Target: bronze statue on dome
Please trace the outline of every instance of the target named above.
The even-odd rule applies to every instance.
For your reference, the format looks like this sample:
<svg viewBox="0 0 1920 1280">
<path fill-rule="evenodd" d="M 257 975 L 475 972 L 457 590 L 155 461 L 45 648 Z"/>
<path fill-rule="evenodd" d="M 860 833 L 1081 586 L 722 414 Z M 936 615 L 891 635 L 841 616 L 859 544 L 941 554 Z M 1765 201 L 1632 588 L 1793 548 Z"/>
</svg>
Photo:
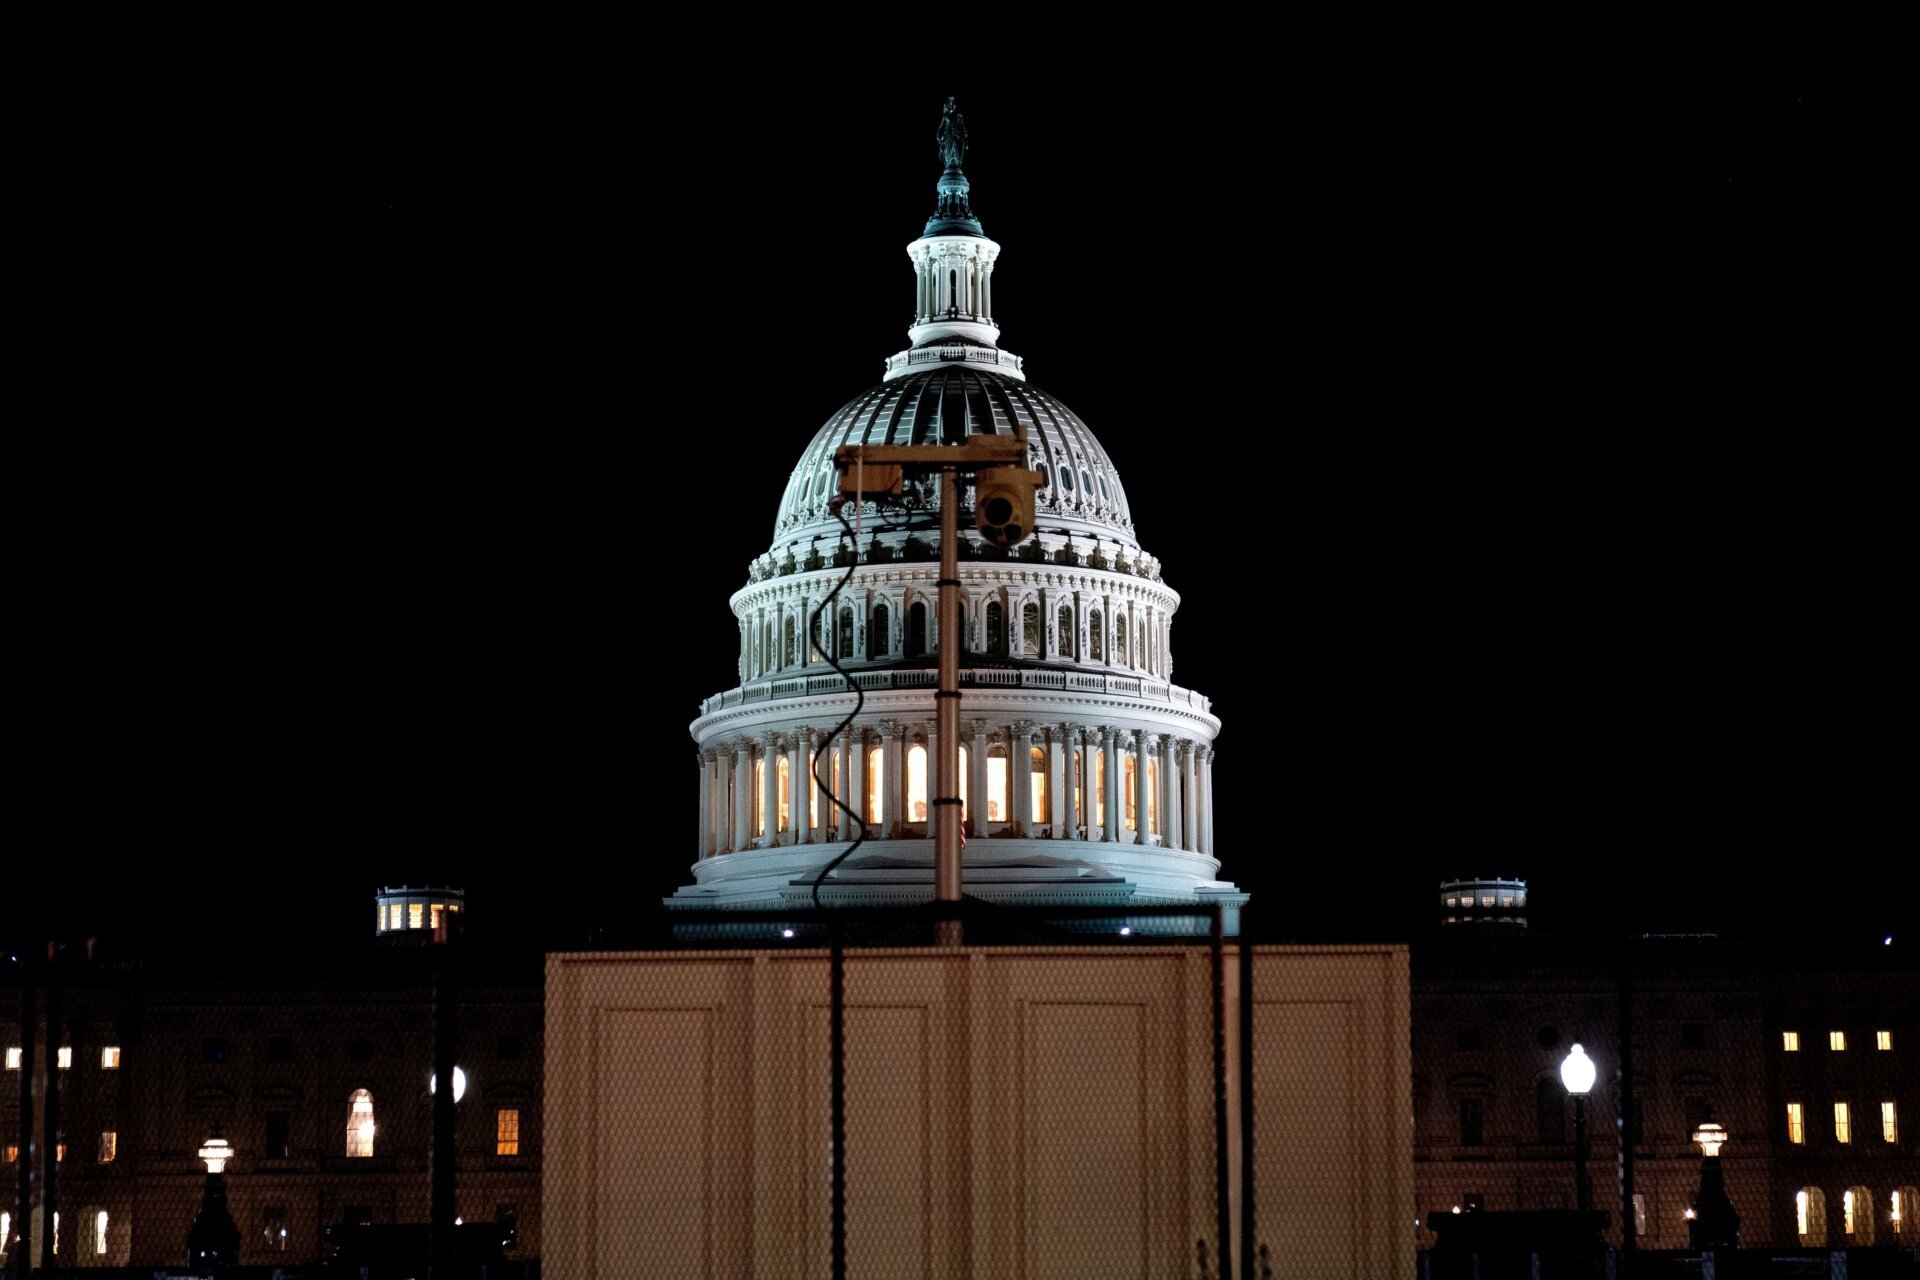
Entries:
<svg viewBox="0 0 1920 1280">
<path fill-rule="evenodd" d="M 956 109 L 954 97 L 949 97 L 946 101 L 936 138 L 944 163 L 950 169 L 957 169 L 961 164 L 967 144 L 967 134 L 963 116 Z"/>
</svg>

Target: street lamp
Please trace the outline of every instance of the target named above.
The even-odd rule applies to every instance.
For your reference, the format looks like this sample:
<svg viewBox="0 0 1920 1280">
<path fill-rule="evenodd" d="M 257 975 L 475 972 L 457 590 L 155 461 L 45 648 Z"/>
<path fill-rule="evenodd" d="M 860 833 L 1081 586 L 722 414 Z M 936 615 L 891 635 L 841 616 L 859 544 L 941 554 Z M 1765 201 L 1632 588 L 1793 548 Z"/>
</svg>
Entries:
<svg viewBox="0 0 1920 1280">
<path fill-rule="evenodd" d="M 1580 1044 L 1574 1043 L 1561 1065 L 1560 1072 L 1563 1084 L 1573 1101 L 1574 1107 L 1576 1209 L 1582 1212 L 1589 1210 L 1591 1197 L 1588 1173 L 1586 1098 L 1595 1081 L 1597 1069 Z"/>
<path fill-rule="evenodd" d="M 195 1154 L 206 1164 L 207 1174 L 201 1207 L 190 1227 L 187 1242 L 189 1265 L 194 1267 L 231 1265 L 237 1263 L 240 1240 L 239 1230 L 228 1210 L 224 1169 L 235 1153 L 216 1125 L 206 1142 Z"/>
<path fill-rule="evenodd" d="M 1707 1120 L 1694 1131 L 1692 1139 L 1702 1150 L 1701 1180 L 1694 1207 L 1688 1213 L 1689 1242 L 1692 1249 L 1702 1252 L 1738 1248 L 1740 1218 L 1726 1193 L 1719 1151 L 1728 1141 L 1727 1131 L 1719 1124 Z"/>
<path fill-rule="evenodd" d="M 462 1101 L 467 1087 L 467 1075 L 461 1067 L 455 1066 L 452 1071 L 453 1091 L 453 1098 L 456 1103 Z M 437 1092 L 437 1075 L 430 1074 L 429 1087 L 430 1095 Z"/>
</svg>

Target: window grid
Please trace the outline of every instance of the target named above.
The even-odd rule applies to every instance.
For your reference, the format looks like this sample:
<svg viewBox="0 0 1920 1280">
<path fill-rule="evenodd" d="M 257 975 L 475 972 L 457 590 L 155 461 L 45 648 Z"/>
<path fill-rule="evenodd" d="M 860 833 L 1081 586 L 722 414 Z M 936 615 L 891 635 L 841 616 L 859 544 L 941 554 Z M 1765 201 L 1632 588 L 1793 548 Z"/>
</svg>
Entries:
<svg viewBox="0 0 1920 1280">
<path fill-rule="evenodd" d="M 1894 1101 L 1883 1101 L 1880 1108 L 1881 1116 L 1882 1138 L 1886 1143 L 1895 1143 L 1899 1142 L 1896 1105 Z"/>
<path fill-rule="evenodd" d="M 1799 1036 L 1797 1031 L 1790 1030 L 1782 1032 L 1784 1052 L 1798 1052 L 1800 1048 Z"/>
<path fill-rule="evenodd" d="M 1833 1106 L 1835 1141 L 1845 1145 L 1851 1142 L 1850 1106 L 1847 1102 L 1834 1102 Z"/>
<path fill-rule="evenodd" d="M 100 1069 L 105 1070 L 119 1070 L 121 1059 L 121 1048 L 117 1045 L 108 1045 L 101 1048 Z"/>
<path fill-rule="evenodd" d="M 1847 1049 L 1846 1034 L 1843 1030 L 1832 1030 L 1829 1034 L 1829 1046 L 1831 1052 L 1843 1052 Z"/>
<path fill-rule="evenodd" d="M 111 1163 L 115 1160 L 117 1153 L 117 1130 L 103 1130 L 100 1135 L 98 1161 L 103 1164 Z"/>
<path fill-rule="evenodd" d="M 1892 1051 L 1892 1034 L 1890 1030 L 1881 1030 L 1876 1032 L 1876 1050 L 1885 1052 Z"/>
<path fill-rule="evenodd" d="M 496 1156 L 516 1156 L 520 1154 L 519 1128 L 519 1112 L 517 1108 L 502 1108 L 496 1112 Z"/>
<path fill-rule="evenodd" d="M 1802 1103 L 1790 1101 L 1787 1105 L 1787 1134 L 1789 1143 L 1800 1145 L 1805 1143 L 1804 1108 Z"/>
</svg>

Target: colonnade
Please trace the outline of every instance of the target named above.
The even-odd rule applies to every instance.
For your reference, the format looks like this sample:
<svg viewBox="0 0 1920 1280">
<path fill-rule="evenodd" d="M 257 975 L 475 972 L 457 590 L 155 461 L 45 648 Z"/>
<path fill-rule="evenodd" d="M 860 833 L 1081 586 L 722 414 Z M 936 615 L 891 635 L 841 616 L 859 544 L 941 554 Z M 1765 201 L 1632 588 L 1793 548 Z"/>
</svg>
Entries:
<svg viewBox="0 0 1920 1280">
<path fill-rule="evenodd" d="M 976 718 L 961 722 L 964 829 L 969 838 L 1007 837 L 1144 844 L 1213 855 L 1212 746 L 1201 740 L 1136 727 L 1022 720 L 1002 723 Z M 852 816 L 821 793 L 809 774 L 815 763 L 829 791 L 866 819 L 872 839 L 927 838 L 934 788 L 933 719 L 878 719 L 829 740 L 830 727 L 769 730 L 710 743 L 697 751 L 700 774 L 699 857 L 777 846 L 848 841 L 857 833 Z"/>
</svg>

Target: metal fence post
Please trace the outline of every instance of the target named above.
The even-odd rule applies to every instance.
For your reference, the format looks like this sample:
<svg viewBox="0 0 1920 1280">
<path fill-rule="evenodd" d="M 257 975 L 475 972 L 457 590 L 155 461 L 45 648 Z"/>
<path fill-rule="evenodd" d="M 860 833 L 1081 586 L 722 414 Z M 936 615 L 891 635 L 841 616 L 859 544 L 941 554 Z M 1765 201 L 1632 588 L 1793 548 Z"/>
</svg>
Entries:
<svg viewBox="0 0 1920 1280">
<path fill-rule="evenodd" d="M 1246 911 L 1243 907 L 1241 915 L 1239 955 L 1239 1015 L 1240 1137 L 1241 1211 L 1240 1234 L 1243 1271 L 1251 1276 L 1251 1260 L 1256 1256 L 1255 1161 L 1254 1136 L 1255 1104 L 1254 1004 L 1253 947 L 1249 940 Z"/>
<path fill-rule="evenodd" d="M 1232 1249 L 1230 1164 L 1228 1146 L 1229 1134 L 1224 955 L 1224 911 L 1220 903 L 1212 906 L 1211 939 L 1213 1013 L 1213 1050 L 1216 1132 L 1217 1234 L 1220 1280 L 1233 1280 Z"/>
<path fill-rule="evenodd" d="M 847 1272 L 846 1233 L 845 995 L 844 990 L 845 955 L 839 935 L 835 929 L 830 950 L 830 1140 L 833 1156 L 830 1168 L 830 1273 L 834 1280 L 845 1280 Z"/>
</svg>

